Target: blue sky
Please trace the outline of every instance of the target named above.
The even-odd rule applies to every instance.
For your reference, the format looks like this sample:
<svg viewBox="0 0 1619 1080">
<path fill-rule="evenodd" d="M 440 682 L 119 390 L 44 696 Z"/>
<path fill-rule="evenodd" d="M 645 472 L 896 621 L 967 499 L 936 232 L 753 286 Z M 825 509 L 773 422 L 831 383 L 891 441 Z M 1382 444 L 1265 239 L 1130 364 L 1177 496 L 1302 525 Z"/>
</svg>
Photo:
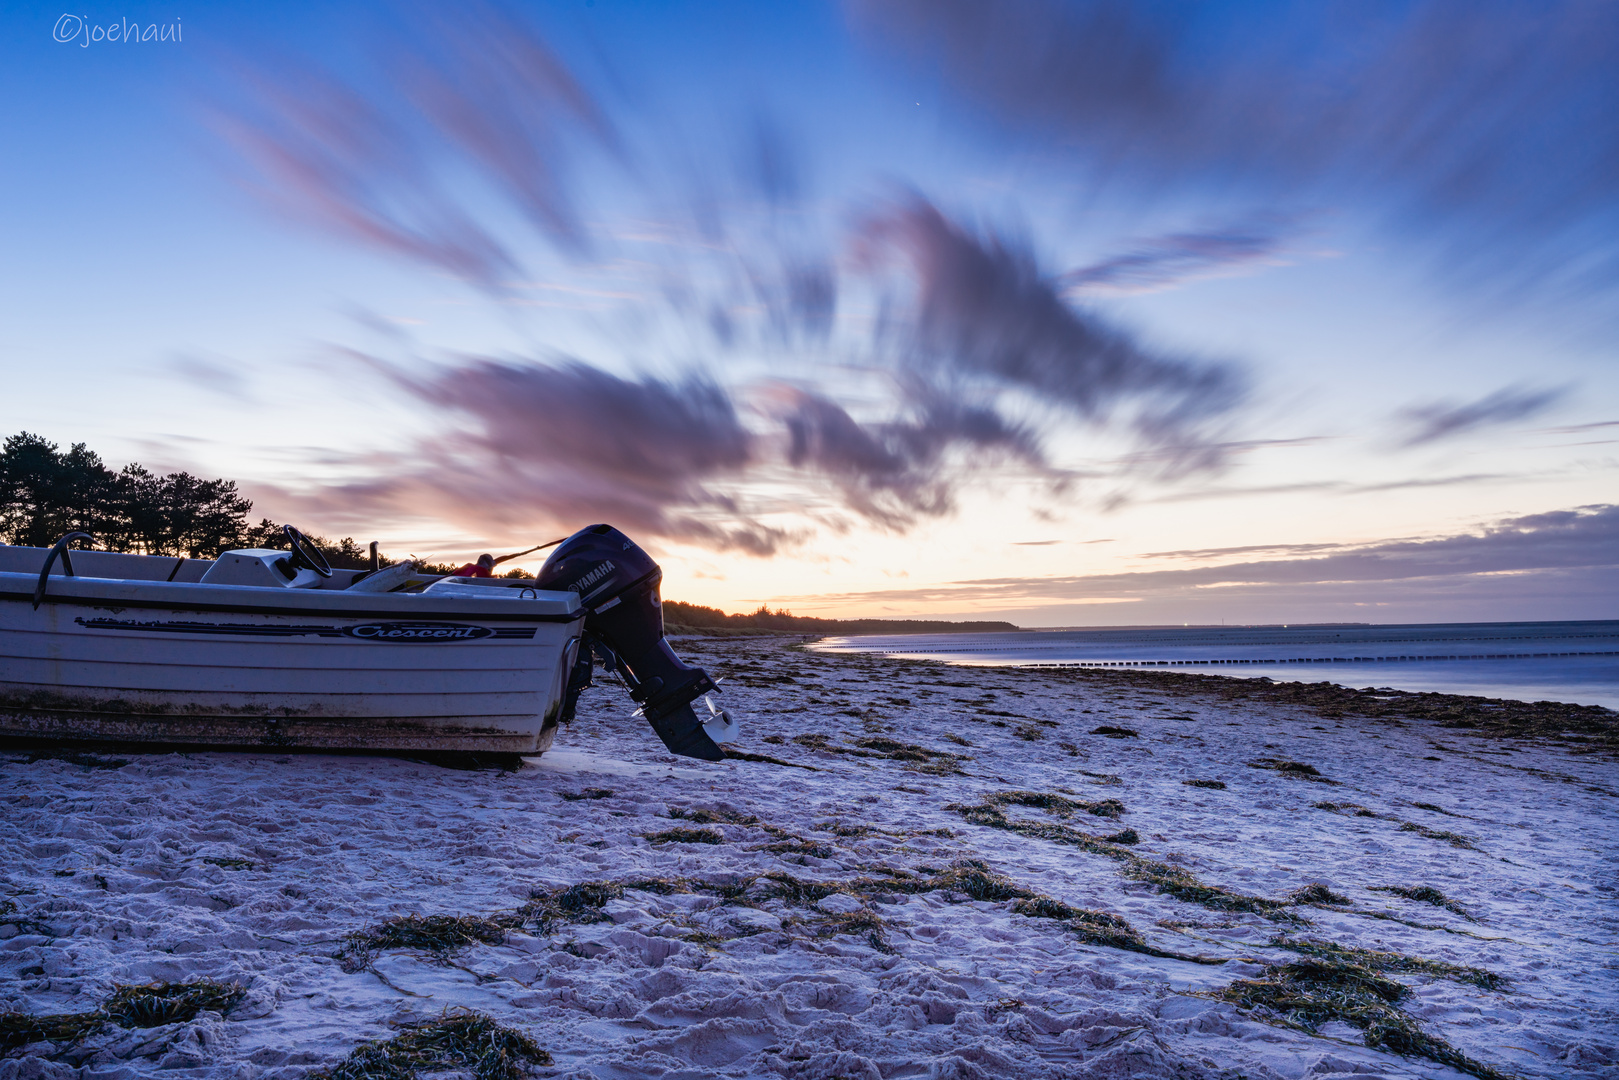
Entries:
<svg viewBox="0 0 1619 1080">
<path fill-rule="evenodd" d="M 0 428 L 89 443 L 107 459 L 237 478 L 263 514 L 434 558 L 523 546 L 601 519 L 620 524 L 665 562 L 668 595 L 736 610 L 766 603 L 814 613 L 1003 616 L 1026 625 L 1271 621 L 1599 618 L 1614 614 L 1619 379 L 1615 375 L 1619 151 L 1614 5 L 941 3 L 692 4 L 585 1 L 510 6 L 136 3 L 85 8 L 9 5 L 0 28 L 0 359 L 8 372 Z M 112 23 L 181 28 L 178 40 L 91 41 Z"/>
</svg>

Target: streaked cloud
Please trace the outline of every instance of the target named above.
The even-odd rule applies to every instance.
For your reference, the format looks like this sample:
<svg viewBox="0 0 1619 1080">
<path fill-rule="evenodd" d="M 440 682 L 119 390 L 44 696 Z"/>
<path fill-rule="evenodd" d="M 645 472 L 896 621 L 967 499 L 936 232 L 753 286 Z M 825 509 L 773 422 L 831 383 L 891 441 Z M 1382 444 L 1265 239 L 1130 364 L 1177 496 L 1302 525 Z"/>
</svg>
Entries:
<svg viewBox="0 0 1619 1080">
<path fill-rule="evenodd" d="M 1063 294 L 1076 297 L 1139 294 L 1159 291 L 1194 280 L 1249 272 L 1285 261 L 1287 231 L 1278 224 L 1264 224 L 1241 228 L 1201 232 L 1182 232 L 1137 241 L 1124 252 L 1062 274 L 1056 280 Z"/>
<path fill-rule="evenodd" d="M 1237 407 L 1247 391 L 1244 378 L 1236 366 L 1149 350 L 1124 330 L 1062 299 L 1055 281 L 1043 272 L 1030 249 L 1004 234 L 974 232 L 949 218 L 918 194 L 868 216 L 859 231 L 861 260 L 876 267 L 896 258 L 915 282 L 908 315 L 888 328 L 908 366 L 931 380 L 942 374 L 1017 388 L 1090 421 L 1101 421 L 1121 413 L 1160 455 L 1165 472 L 1218 466 L 1218 445 L 1202 436 L 1201 425 Z"/>
<path fill-rule="evenodd" d="M 992 409 L 968 406 L 946 398 L 920 399 L 906 418 L 878 424 L 859 424 L 838 403 L 809 392 L 792 393 L 788 409 L 781 416 L 787 435 L 786 459 L 790 466 L 828 478 L 841 491 L 845 504 L 871 521 L 890 527 L 904 527 L 918 516 L 939 516 L 954 509 L 953 491 L 970 469 L 986 462 L 1012 460 L 1038 472 L 1046 466 L 1036 433 L 1008 421 Z M 953 451 L 961 452 L 953 460 L 946 457 Z"/>
<path fill-rule="evenodd" d="M 663 331 L 648 361 L 673 377 L 625 378 L 579 359 L 452 357 L 419 379 L 382 365 L 426 416 L 430 430 L 407 461 L 382 456 L 356 465 L 352 499 L 398 501 L 403 493 L 465 521 L 611 519 L 644 535 L 769 555 L 790 538 L 787 529 L 762 523 L 761 505 L 797 504 L 893 530 L 954 511 L 960 490 L 991 468 L 1037 478 L 1057 494 L 1081 477 L 1049 456 L 1053 430 L 1105 430 L 1138 452 L 1118 468 L 1153 477 L 1217 470 L 1227 462 L 1218 429 L 1242 403 L 1247 389 L 1238 365 L 1149 347 L 1099 313 L 1071 303 L 1030 246 L 1000 230 L 965 224 L 916 191 L 899 198 L 851 197 L 837 220 L 804 210 L 800 149 L 779 125 L 760 117 L 704 140 L 733 150 L 729 171 L 719 150 L 693 166 L 657 137 L 626 144 L 622 131 L 647 131 L 649 115 L 613 118 L 527 23 L 478 6 L 448 24 L 410 22 L 384 43 L 374 80 L 289 70 L 255 84 L 226 126 L 274 198 L 339 236 L 470 282 L 502 313 L 555 300 L 598 316 L 626 310 Z M 516 215 L 549 241 L 562 266 L 530 274 L 523 243 L 492 223 Z M 582 156 L 596 161 L 619 188 L 613 207 L 578 197 L 567 177 Z M 848 293 L 881 305 L 881 317 L 839 321 Z M 586 215 L 621 226 L 585 229 Z M 632 234 L 622 223 L 643 212 Z"/>
<path fill-rule="evenodd" d="M 394 40 L 369 80 L 284 61 L 250 72 L 244 93 L 213 104 L 218 127 L 238 150 L 250 186 L 270 203 L 352 241 L 417 261 L 492 289 L 521 272 L 522 259 L 502 231 L 472 209 L 465 185 L 470 174 L 498 193 L 543 237 L 565 250 L 578 251 L 587 237 L 570 190 L 569 167 L 582 152 L 613 153 L 617 136 L 590 94 L 529 24 L 485 4 L 470 4 L 435 18 L 417 8 L 391 25 Z"/>
<path fill-rule="evenodd" d="M 1046 154 L 1066 155 L 1087 177 L 1144 198 L 1212 197 L 1234 206 L 1334 206 L 1372 213 L 1405 245 L 1422 244 L 1446 276 L 1489 286 L 1500 296 L 1609 289 L 1619 283 L 1619 255 L 1608 240 L 1619 201 L 1619 125 L 1611 103 L 1619 98 L 1619 6 L 1598 0 L 1522 4 L 1504 0 L 1431 0 L 1374 6 L 1347 0 L 1297 0 L 1275 4 L 1124 3 L 1117 0 L 845 0 L 853 21 L 884 54 L 910 61 L 913 77 L 940 76 L 947 90 L 1005 131 L 1038 137 Z"/>
<path fill-rule="evenodd" d="M 1409 430 L 1400 445 L 1408 448 L 1425 445 L 1532 418 L 1548 410 L 1567 395 L 1563 388 L 1537 390 L 1519 386 L 1503 388 L 1472 402 L 1445 402 L 1415 407 L 1404 411 L 1400 417 Z"/>
<path fill-rule="evenodd" d="M 435 513 L 485 532 L 546 528 L 567 531 L 594 520 L 609 520 L 636 535 L 689 541 L 716 549 L 768 555 L 787 537 L 785 531 L 762 523 L 732 496 L 729 486 L 754 463 L 760 451 L 725 389 L 700 375 L 672 382 L 651 377 L 623 378 L 582 363 L 467 359 L 414 375 L 379 361 L 374 366 L 411 396 L 433 403 L 451 422 L 417 440 L 407 456 L 353 463 L 358 478 L 314 493 L 326 510 L 363 515 L 383 510 L 396 514 Z"/>
</svg>

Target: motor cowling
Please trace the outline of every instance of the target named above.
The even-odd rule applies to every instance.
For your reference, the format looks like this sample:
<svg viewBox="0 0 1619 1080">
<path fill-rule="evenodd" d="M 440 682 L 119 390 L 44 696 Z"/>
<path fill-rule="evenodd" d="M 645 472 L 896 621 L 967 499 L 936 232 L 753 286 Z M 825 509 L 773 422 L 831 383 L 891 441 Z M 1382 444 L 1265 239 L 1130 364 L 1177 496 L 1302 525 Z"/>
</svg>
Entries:
<svg viewBox="0 0 1619 1080">
<path fill-rule="evenodd" d="M 660 591 L 662 570 L 639 546 L 613 527 L 600 523 L 577 531 L 555 549 L 536 577 L 539 589 L 577 592 L 587 613 L 584 628 L 585 642 L 571 676 L 563 716 L 571 719 L 581 690 L 591 685 L 592 651 L 601 656 L 605 665 L 619 674 L 656 733 L 673 754 L 718 761 L 725 757 L 692 708 L 693 700 L 718 688 L 703 669 L 688 665 L 676 655 L 665 638 Z"/>
</svg>

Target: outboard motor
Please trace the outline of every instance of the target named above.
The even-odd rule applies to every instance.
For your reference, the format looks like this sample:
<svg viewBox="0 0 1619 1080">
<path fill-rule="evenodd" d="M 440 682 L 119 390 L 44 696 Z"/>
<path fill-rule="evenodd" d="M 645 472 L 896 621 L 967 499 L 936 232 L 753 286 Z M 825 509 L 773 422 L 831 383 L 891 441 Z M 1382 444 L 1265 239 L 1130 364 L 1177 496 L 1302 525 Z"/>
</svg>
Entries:
<svg viewBox="0 0 1619 1080">
<path fill-rule="evenodd" d="M 639 546 L 613 527 L 601 523 L 579 530 L 556 548 L 537 575 L 538 589 L 577 592 L 587 612 L 583 645 L 570 680 L 562 718 L 571 719 L 581 690 L 592 685 L 592 647 L 608 668 L 618 672 L 658 736 L 673 754 L 717 761 L 725 756 L 691 707 L 696 698 L 719 689 L 704 670 L 687 665 L 674 653 L 665 637 L 660 594 L 661 569 Z M 725 727 L 734 729 L 722 711 Z"/>
</svg>

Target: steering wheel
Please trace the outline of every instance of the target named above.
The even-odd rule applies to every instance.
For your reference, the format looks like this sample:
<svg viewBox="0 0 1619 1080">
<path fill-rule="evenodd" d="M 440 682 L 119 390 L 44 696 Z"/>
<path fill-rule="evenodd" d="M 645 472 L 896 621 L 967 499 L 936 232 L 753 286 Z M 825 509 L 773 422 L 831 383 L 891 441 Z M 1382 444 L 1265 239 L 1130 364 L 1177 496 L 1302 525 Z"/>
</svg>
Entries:
<svg viewBox="0 0 1619 1080">
<path fill-rule="evenodd" d="M 330 578 L 333 572 L 329 562 L 319 548 L 295 527 L 289 524 L 282 527 L 291 548 L 295 564 L 300 564 L 314 571 L 322 578 Z"/>
</svg>

